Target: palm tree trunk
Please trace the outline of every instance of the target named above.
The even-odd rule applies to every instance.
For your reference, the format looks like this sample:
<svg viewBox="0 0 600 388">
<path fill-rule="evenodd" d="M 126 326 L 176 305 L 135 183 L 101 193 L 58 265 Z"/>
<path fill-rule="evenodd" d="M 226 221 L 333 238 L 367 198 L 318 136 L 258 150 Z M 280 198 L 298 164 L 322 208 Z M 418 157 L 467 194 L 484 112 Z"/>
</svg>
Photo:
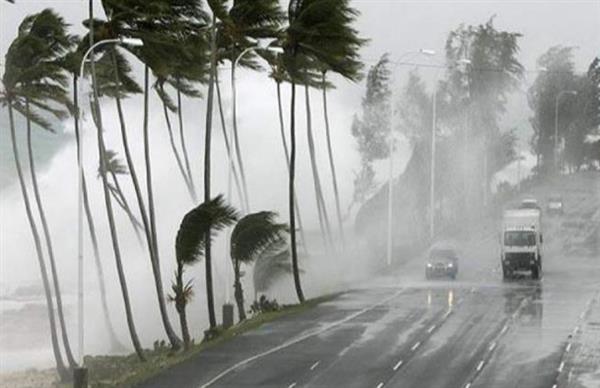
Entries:
<svg viewBox="0 0 600 388">
<path fill-rule="evenodd" d="M 281 82 L 276 81 L 277 89 L 278 112 L 280 127 L 280 132 L 281 136 L 282 144 L 284 151 L 287 169 L 289 174 L 290 165 L 290 161 L 286 138 L 282 104 L 281 95 Z M 301 216 L 299 208 L 297 195 L 295 195 L 295 200 L 294 205 L 297 219 L 298 223 L 298 228 L 302 242 L 304 254 L 308 256 L 307 241 L 305 237 Z"/>
<path fill-rule="evenodd" d="M 288 193 L 289 199 L 288 204 L 290 223 L 291 255 L 292 259 L 292 266 L 295 288 L 300 303 L 303 303 L 305 299 L 303 294 L 298 264 L 298 258 L 296 242 L 296 232 L 295 228 L 296 224 L 294 207 L 295 201 L 295 173 L 296 151 L 295 118 L 296 85 L 292 78 L 291 86 L 290 135 L 290 158 L 289 181 L 289 188 Z"/>
<path fill-rule="evenodd" d="M 234 294 L 238 310 L 238 316 L 240 322 L 246 320 L 246 315 L 244 306 L 244 302 L 243 291 L 240 279 L 240 264 L 237 260 L 234 264 L 234 277 L 235 275 L 234 284 Z"/>
<path fill-rule="evenodd" d="M 163 111 L 167 127 L 169 137 L 170 145 L 176 160 L 179 169 L 189 193 L 191 199 L 194 204 L 197 202 L 196 194 L 189 180 L 181 158 L 177 149 L 170 120 L 167 106 L 164 100 L 161 99 L 163 107 Z M 162 90 L 162 86 L 160 86 Z"/>
<path fill-rule="evenodd" d="M 218 75 L 218 70 L 215 74 L 215 84 L 217 95 L 217 103 L 219 111 L 223 135 L 227 153 L 229 160 L 233 160 L 233 156 L 231 150 L 224 113 L 223 108 L 219 82 Z M 231 168 L 234 181 L 238 195 L 239 200 L 242 208 L 245 208 L 246 201 L 244 197 L 238 175 L 237 170 L 234 163 L 231 163 L 230 169 Z M 248 208 L 243 211 L 247 212 Z"/>
<path fill-rule="evenodd" d="M 119 182 L 118 177 L 112 170 L 110 173 L 115 186 L 113 191 L 112 189 L 111 192 L 114 196 L 115 200 L 125 213 L 129 219 L 134 231 L 139 244 L 143 248 L 144 245 L 141 238 L 140 231 L 142 229 L 142 225 L 135 216 L 132 211 L 121 187 Z"/>
<path fill-rule="evenodd" d="M 140 361 L 145 361 L 145 357 L 136 331 L 131 308 L 126 278 L 123 269 L 121 255 L 111 199 L 108 187 L 108 183 L 106 175 L 106 167 L 105 148 L 103 134 L 103 129 L 100 115 L 98 113 L 98 120 L 100 125 L 97 127 L 98 147 L 98 151 L 100 156 L 101 170 L 101 175 L 105 204 L 111 237 L 116 266 L 123 299 L 125 308 L 126 317 L 132 343 Z M 98 107 L 97 95 L 95 95 L 95 106 Z M 97 94 L 94 86 L 94 94 Z"/>
<path fill-rule="evenodd" d="M 232 99 L 233 121 L 233 135 L 232 143 L 233 141 L 240 171 L 242 186 L 245 199 L 244 205 L 245 203 L 246 212 L 250 212 L 249 198 L 247 184 L 242 156 L 237 125 L 237 106 L 235 88 L 235 65 L 236 64 L 232 63 L 231 74 L 231 78 L 232 88 L 234 91 L 232 94 Z"/>
<path fill-rule="evenodd" d="M 120 98 L 118 90 L 115 97 L 120 124 L 121 134 L 128 167 L 134 188 L 146 237 L 153 274 L 158 303 L 162 321 L 165 331 L 173 348 L 177 349 L 181 346 L 181 341 L 175 334 L 170 324 L 165 305 L 162 285 L 162 281 L 154 236 L 152 232 L 152 224 L 147 215 L 145 206 L 140 186 L 135 168 L 129 146 L 125 121 Z M 146 66 L 145 79 L 145 87 L 144 142 L 146 165 L 148 191 L 151 195 L 151 180 L 148 180 L 149 171 L 150 167 L 149 162 L 149 157 L 147 125 L 148 69 Z M 113 67 L 117 70 L 116 56 L 113 50 Z M 118 87 L 120 84 L 118 71 L 115 71 L 115 79 Z M 150 220 L 153 216 L 153 206 L 149 204 L 150 213 Z M 151 199 L 149 195 L 149 203 Z"/>
<path fill-rule="evenodd" d="M 31 134 L 31 121 L 29 118 L 29 101 L 27 98 L 25 102 L 27 130 L 27 147 L 31 178 L 35 202 L 37 207 L 41 222 L 49 258 L 51 273 L 53 280 L 59 323 L 61 330 L 63 346 L 70 368 L 74 368 L 77 364 L 73 356 L 71 349 L 65 322 L 62 301 L 62 296 L 54 252 L 48 225 L 39 190 L 36 173 L 36 169 L 33 154 Z"/>
<path fill-rule="evenodd" d="M 211 199 L 210 187 L 211 179 L 211 140 L 214 88 L 216 69 L 216 16 L 213 15 L 211 30 L 211 60 L 209 80 L 207 102 L 205 138 L 204 169 L 204 201 L 207 202 Z M 205 270 L 207 306 L 209 319 L 210 329 L 213 330 L 217 327 L 214 304 L 212 269 L 211 240 L 209 229 L 205 243 Z"/>
<path fill-rule="evenodd" d="M 149 103 L 148 99 L 149 93 L 149 68 L 146 64 L 144 78 L 144 118 L 143 125 L 144 153 L 146 172 L 146 180 L 148 200 L 148 207 L 150 227 L 149 231 L 151 238 L 149 242 L 150 250 L 154 252 L 150 256 L 156 288 L 158 303 L 162 321 L 165 331 L 173 349 L 179 349 L 183 343 L 176 334 L 171 325 L 166 307 L 160 267 L 160 263 L 157 238 L 154 202 L 153 195 L 150 151 L 148 125 Z M 121 110 L 120 117 L 124 124 Z M 140 202 L 140 206 L 143 207 L 143 202 Z"/>
<path fill-rule="evenodd" d="M 344 234 L 342 218 L 337 179 L 331 141 L 329 120 L 328 113 L 326 82 L 326 73 L 322 72 L 322 92 L 323 100 L 324 118 L 326 130 L 326 136 L 330 169 L 331 169 L 332 181 L 334 192 L 338 225 L 342 244 L 345 248 L 345 236 Z"/>
<path fill-rule="evenodd" d="M 37 256 L 44 288 L 48 317 L 50 325 L 50 331 L 52 347 L 58 373 L 62 381 L 66 381 L 71 377 L 65 365 L 61 354 L 54 313 L 52 294 L 42 250 L 40 237 L 36 227 L 24 179 L 16 141 L 15 128 L 12 101 L 8 100 L 8 105 L 11 137 L 12 149 L 21 190 L 28 220 L 34 241 Z"/>
<path fill-rule="evenodd" d="M 177 89 L 177 102 L 178 106 L 177 109 L 178 113 L 179 129 L 181 146 L 187 175 L 193 194 L 193 199 L 194 197 L 196 202 L 197 200 L 197 194 L 191 170 L 189 158 L 185 138 L 185 134 L 183 122 L 182 105 L 181 97 L 181 93 L 179 89 Z"/>
<path fill-rule="evenodd" d="M 312 126 L 310 102 L 309 91 L 309 86 L 305 84 L 305 97 L 307 121 L 307 135 L 313 180 L 315 191 L 315 195 L 317 203 L 317 207 L 319 212 L 319 220 L 321 232 L 325 245 L 329 250 L 332 246 L 331 233 L 330 225 L 325 204 L 324 202 L 318 169 L 315 150 L 313 133 L 312 132 Z"/>
<path fill-rule="evenodd" d="M 182 263 L 178 261 L 176 273 L 176 288 L 180 294 L 178 295 L 176 291 L 175 298 L 176 308 L 179 315 L 181 329 L 184 347 L 185 350 L 189 350 L 191 339 L 187 322 L 186 311 L 186 299 L 184 287 L 183 278 L 184 267 Z"/>
</svg>

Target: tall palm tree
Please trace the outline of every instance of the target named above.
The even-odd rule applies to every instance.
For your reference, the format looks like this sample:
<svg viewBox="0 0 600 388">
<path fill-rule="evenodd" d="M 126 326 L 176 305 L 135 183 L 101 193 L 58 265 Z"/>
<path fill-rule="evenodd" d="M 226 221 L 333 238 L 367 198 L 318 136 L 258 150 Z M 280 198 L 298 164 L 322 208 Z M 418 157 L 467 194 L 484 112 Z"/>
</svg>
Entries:
<svg viewBox="0 0 600 388">
<path fill-rule="evenodd" d="M 291 81 L 290 137 L 291 145 L 289 187 L 289 206 L 292 260 L 292 266 L 296 291 L 299 300 L 303 303 L 304 297 L 301 286 L 296 245 L 294 202 L 295 156 L 296 152 L 295 135 L 295 116 L 296 82 L 301 81 L 305 71 L 301 65 L 306 62 L 301 60 L 303 56 L 309 57 L 345 77 L 350 77 L 349 69 L 344 64 L 348 59 L 355 61 L 356 57 L 348 56 L 348 42 L 356 38 L 355 30 L 350 26 L 357 12 L 349 6 L 349 0 L 290 0 L 288 7 L 288 26 L 285 30 L 282 39 L 284 65 Z"/>
<path fill-rule="evenodd" d="M 177 267 L 175 274 L 175 280 L 172 285 L 173 294 L 169 298 L 174 302 L 180 318 L 180 322 L 185 349 L 188 349 L 191 341 L 186 316 L 186 307 L 193 295 L 192 280 L 184 282 L 183 276 L 185 268 L 198 262 L 205 255 L 206 241 L 211 240 L 216 232 L 221 230 L 234 223 L 237 218 L 236 210 L 224 202 L 222 194 L 209 201 L 201 204 L 187 213 L 184 217 L 179 228 L 175 243 Z"/>
<path fill-rule="evenodd" d="M 86 177 L 84 171 L 82 171 L 81 181 L 82 185 L 82 193 L 84 210 L 87 222 L 92 248 L 100 292 L 101 303 L 105 325 L 111 342 L 111 346 L 113 350 L 123 349 L 123 345 L 119 341 L 110 318 L 110 314 L 106 294 L 106 288 L 103 265 L 100 256 L 95 224 L 89 200 Z M 80 48 L 69 52 L 58 62 L 72 77 L 73 101 L 73 119 L 75 131 L 77 150 L 81 145 L 81 140 L 78 116 L 80 113 L 78 89 L 79 81 L 79 66 L 83 55 Z"/>
<path fill-rule="evenodd" d="M 0 103 L 8 108 L 12 150 L 27 217 L 31 230 L 43 284 L 50 329 L 51 342 L 57 370 L 62 381 L 68 380 L 70 374 L 62 358 L 54 312 L 54 305 L 51 286 L 46 267 L 40 236 L 35 221 L 29 197 L 26 186 L 18 149 L 14 116 L 14 110 L 24 114 L 23 96 L 27 91 L 27 84 L 34 82 L 44 81 L 59 88 L 63 86 L 62 80 L 57 72 L 51 76 L 47 78 L 47 72 L 42 72 L 44 65 L 38 64 L 32 56 L 33 52 L 29 47 L 33 39 L 28 32 L 37 15 L 32 15 L 24 19 L 21 24 L 17 38 L 12 42 L 6 54 L 5 71 L 2 78 L 3 89 L 0 95 Z M 33 63 L 37 65 L 37 69 L 32 68 Z"/>
<path fill-rule="evenodd" d="M 288 174 L 290 169 L 290 157 L 285 132 L 284 116 L 282 104 L 281 89 L 281 84 L 289 78 L 286 75 L 281 54 L 271 55 L 265 53 L 263 54 L 271 66 L 271 71 L 270 76 L 274 81 L 276 85 L 278 113 L 280 133 Z M 295 195 L 295 204 L 294 202 L 295 211 L 298 223 L 298 230 L 300 234 L 303 249 L 306 256 L 308 256 L 308 252 L 307 243 L 304 232 L 301 215 L 299 208 L 297 195 Z"/>
<path fill-rule="evenodd" d="M 52 131 L 51 125 L 41 115 L 49 113 L 61 119 L 68 115 L 63 108 L 71 109 L 66 89 L 66 78 L 57 61 L 74 43 L 72 37 L 67 34 L 67 26 L 63 19 L 51 10 L 47 9 L 39 13 L 26 17 L 19 27 L 19 35 L 8 50 L 4 84 L 9 106 L 21 113 L 27 121 L 27 146 L 33 192 L 35 202 L 41 222 L 49 259 L 51 273 L 53 280 L 57 311 L 66 357 L 71 368 L 76 365 L 70 347 L 63 310 L 59 279 L 50 232 L 38 184 L 31 140 L 32 122 L 44 129 Z M 24 200 L 27 194 L 23 186 Z"/>
<path fill-rule="evenodd" d="M 286 244 L 286 238 L 287 224 L 275 223 L 276 213 L 268 211 L 263 211 L 249 214 L 239 220 L 232 232 L 230 242 L 230 250 L 234 271 L 234 293 L 240 321 L 246 320 L 243 291 L 241 281 L 242 274 L 241 269 L 242 264 L 250 264 L 256 261 L 260 256 L 270 256 L 277 252 L 282 251 Z"/>
</svg>

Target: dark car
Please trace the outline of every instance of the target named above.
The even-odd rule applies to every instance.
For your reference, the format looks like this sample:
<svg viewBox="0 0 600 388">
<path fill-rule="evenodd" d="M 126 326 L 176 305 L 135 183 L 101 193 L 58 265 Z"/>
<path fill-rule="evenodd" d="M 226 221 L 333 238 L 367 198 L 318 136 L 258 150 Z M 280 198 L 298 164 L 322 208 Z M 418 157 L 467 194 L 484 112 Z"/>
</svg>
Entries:
<svg viewBox="0 0 600 388">
<path fill-rule="evenodd" d="M 436 277 L 448 277 L 455 279 L 458 272 L 458 256 L 455 249 L 446 247 L 441 248 L 431 248 L 426 264 L 425 273 L 427 280 Z"/>
<path fill-rule="evenodd" d="M 541 210 L 541 209 L 536 199 L 532 198 L 527 198 L 522 200 L 521 204 L 519 206 L 520 209 L 534 209 Z"/>
<path fill-rule="evenodd" d="M 550 215 L 563 215 L 564 211 L 564 204 L 562 198 L 559 196 L 555 196 L 548 198 L 547 205 L 547 213 Z"/>
</svg>

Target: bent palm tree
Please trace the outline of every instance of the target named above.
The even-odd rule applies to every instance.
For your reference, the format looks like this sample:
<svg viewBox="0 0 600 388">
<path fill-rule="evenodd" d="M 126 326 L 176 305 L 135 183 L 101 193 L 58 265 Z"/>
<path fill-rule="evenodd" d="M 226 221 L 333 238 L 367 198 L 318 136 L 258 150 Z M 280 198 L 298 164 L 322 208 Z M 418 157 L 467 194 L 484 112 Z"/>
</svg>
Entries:
<svg viewBox="0 0 600 388">
<path fill-rule="evenodd" d="M 237 218 L 236 210 L 225 203 L 221 195 L 196 207 L 184 216 L 177 234 L 175 245 L 177 268 L 175 274 L 175 280 L 172 285 L 173 294 L 169 298 L 174 302 L 180 318 L 180 322 L 185 349 L 188 349 L 191 341 L 186 316 L 186 307 L 193 295 L 192 281 L 184 282 L 183 276 L 185 268 L 198 262 L 206 252 L 206 242 L 211 240 L 215 233 L 234 223 Z"/>
<path fill-rule="evenodd" d="M 288 26 L 283 33 L 281 45 L 284 50 L 283 60 L 286 71 L 291 81 L 291 97 L 290 138 L 291 144 L 289 186 L 289 207 L 291 242 L 292 264 L 296 293 L 301 303 L 305 300 L 301 286 L 296 245 L 294 204 L 296 139 L 295 138 L 295 115 L 296 83 L 302 80 L 305 70 L 302 65 L 306 63 L 301 57 L 308 57 L 345 77 L 351 76 L 345 62 L 353 61 L 358 63 L 356 53 L 352 54 L 347 48 L 362 41 L 351 43 L 357 39 L 356 32 L 350 25 L 358 13 L 349 6 L 349 0 L 290 0 L 288 7 Z"/>
<path fill-rule="evenodd" d="M 47 249 L 56 300 L 57 311 L 66 357 L 71 368 L 77 365 L 71 351 L 63 310 L 62 296 L 52 241 L 37 179 L 31 139 L 32 122 L 44 129 L 52 131 L 51 125 L 40 115 L 44 112 L 61 119 L 68 115 L 64 108 L 70 109 L 72 105 L 68 98 L 66 88 L 66 78 L 57 62 L 74 43 L 74 39 L 66 33 L 67 26 L 64 20 L 49 8 L 39 13 L 27 16 L 19 26 L 19 34 L 9 49 L 7 56 L 6 72 L 3 79 L 7 95 L 7 104 L 25 117 L 27 125 L 27 147 L 34 198 L 40 219 Z M 23 186 L 24 201 L 27 195 Z M 17 152 L 16 145 L 14 151 Z"/>
<path fill-rule="evenodd" d="M 275 223 L 276 213 L 267 211 L 263 211 L 250 214 L 244 217 L 238 222 L 234 228 L 231 236 L 230 245 L 231 258 L 233 263 L 234 273 L 234 293 L 238 310 L 239 319 L 242 321 L 246 319 L 243 291 L 241 281 L 242 274 L 241 269 L 242 264 L 248 264 L 252 263 L 262 256 L 268 256 L 283 249 L 286 244 L 285 234 L 288 225 Z"/>
</svg>

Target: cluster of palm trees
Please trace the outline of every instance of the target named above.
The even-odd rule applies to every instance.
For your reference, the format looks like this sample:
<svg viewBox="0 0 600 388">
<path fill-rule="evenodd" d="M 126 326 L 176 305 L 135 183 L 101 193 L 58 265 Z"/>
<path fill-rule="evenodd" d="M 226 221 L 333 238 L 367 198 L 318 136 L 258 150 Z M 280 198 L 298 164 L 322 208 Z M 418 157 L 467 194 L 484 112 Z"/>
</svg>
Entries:
<svg viewBox="0 0 600 388">
<path fill-rule="evenodd" d="M 147 253 L 153 273 L 157 301 L 165 333 L 174 349 L 190 347 L 190 335 L 184 308 L 193 294 L 192 283 L 184 280 L 184 269 L 204 258 L 207 305 L 210 329 L 217 328 L 213 292 L 211 243 L 216 232 L 236 223 L 229 242 L 234 272 L 234 292 L 240 319 L 245 317 L 241 265 L 271 258 L 280 265 L 282 253 L 289 250 L 296 293 L 300 302 L 304 301 L 299 269 L 296 231 L 303 233 L 298 202 L 295 197 L 296 147 L 296 87 L 304 86 L 307 117 L 307 133 L 321 233 L 328 246 L 335 250 L 333 232 L 326 208 L 316 159 L 310 107 L 310 88 L 322 89 L 327 146 L 336 206 L 339 240 L 343 243 L 344 238 L 327 105 L 328 75 L 337 74 L 352 81 L 359 80 L 362 66 L 357 52 L 364 42 L 352 26 L 358 14 L 346 0 L 290 0 L 286 13 L 277 0 L 182 0 L 102 0 L 105 20 L 95 19 L 93 1 L 89 0 L 89 16 L 83 23 L 88 32 L 83 38 L 70 34 L 63 18 L 49 8 L 25 18 L 7 52 L 0 96 L 0 103 L 8 108 L 12 143 L 17 172 L 45 289 L 55 358 L 60 376 L 66 379 L 76 363 L 71 351 L 65 324 L 58 271 L 36 175 L 31 139 L 32 125 L 52 131 L 49 114 L 63 120 L 70 116 L 74 119 L 77 148 L 81 148 L 79 78 L 79 66 L 86 51 L 99 41 L 128 37 L 140 39 L 143 45 L 135 47 L 104 45 L 94 50 L 84 70 L 91 78 L 90 113 L 96 128 L 100 178 L 113 252 L 132 344 L 141 361 L 145 357 L 135 327 L 113 206 L 114 201 L 125 212 Z M 289 176 L 289 226 L 277 222 L 273 212 L 250 213 L 250 200 L 234 108 L 232 132 L 227 132 L 217 70 L 226 62 L 231 63 L 232 85 L 238 60 L 240 66 L 260 71 L 262 60 L 269 64 L 271 78 L 276 82 L 281 135 Z M 203 175 L 203 202 L 184 216 L 176 240 L 176 271 L 171 294 L 165 299 L 158 246 L 149 127 L 149 98 L 152 91 L 160 98 L 171 150 L 179 173 L 193 204 L 198 200 L 197 179 L 191 168 L 190 155 L 183 124 L 182 97 L 199 98 L 206 87 L 206 105 Z M 241 214 L 211 192 L 211 153 L 215 89 L 218 109 L 231 171 L 241 205 Z M 139 165 L 134 164 L 122 100 L 136 94 L 143 94 L 144 187 L 138 175 Z M 85 175 L 81 173 L 83 203 L 99 281 L 106 324 L 114 345 L 119 346 L 108 312 L 101 256 Z M 115 101 L 125 162 L 121 162 L 117 154 L 106 146 L 100 99 Z M 27 146 L 31 175 L 32 202 L 22 168 L 15 133 L 15 111 L 23 116 L 27 124 Z M 285 81 L 291 85 L 289 140 L 286 135 L 280 88 Z M 169 321 L 166 299 L 172 300 L 180 317 L 182 342 Z M 135 204 L 128 203 L 118 178 L 126 173 L 130 179 L 135 193 Z M 133 56 L 144 65 L 143 83 L 137 84 L 128 60 Z M 68 366 L 62 358 L 55 318 L 53 293 L 56 298 L 56 313 Z M 260 48 L 256 42 L 267 38 L 279 52 Z M 34 206 L 40 218 L 45 245 L 40 236 Z M 177 114 L 177 133 L 170 117 Z M 50 265 L 50 277 L 46 265 L 46 254 Z"/>
</svg>

